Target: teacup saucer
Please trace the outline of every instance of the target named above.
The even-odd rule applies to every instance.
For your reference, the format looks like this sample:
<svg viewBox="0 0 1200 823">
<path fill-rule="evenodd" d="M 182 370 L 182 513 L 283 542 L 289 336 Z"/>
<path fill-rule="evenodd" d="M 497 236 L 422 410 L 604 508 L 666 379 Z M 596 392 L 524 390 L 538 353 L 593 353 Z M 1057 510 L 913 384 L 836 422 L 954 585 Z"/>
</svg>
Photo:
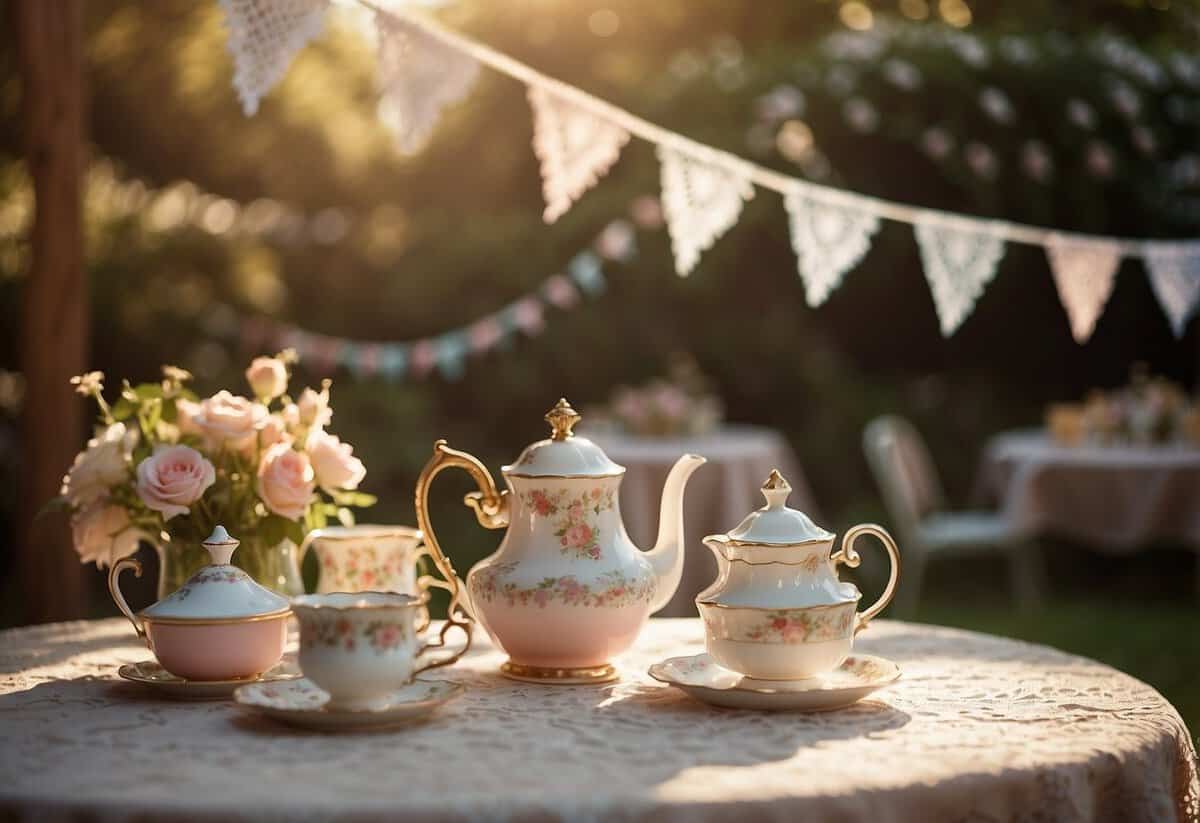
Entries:
<svg viewBox="0 0 1200 823">
<path fill-rule="evenodd" d="M 213 700 L 229 698 L 238 687 L 250 684 L 293 680 L 302 676 L 294 658 L 285 657 L 277 666 L 257 677 L 215 681 L 194 681 L 181 678 L 167 671 L 155 660 L 146 660 L 120 666 L 117 673 L 123 679 L 140 684 L 161 696 L 183 700 Z"/>
<path fill-rule="evenodd" d="M 388 704 L 379 709 L 333 709 L 326 706 L 330 696 L 306 678 L 291 681 L 245 685 L 235 690 L 233 699 L 241 706 L 293 726 L 326 731 L 341 731 L 384 728 L 423 719 L 443 704 L 461 694 L 465 687 L 452 681 L 416 679 L 394 692 Z"/>
<path fill-rule="evenodd" d="M 671 658 L 652 665 L 647 672 L 652 678 L 676 687 L 697 699 L 716 706 L 765 710 L 829 711 L 853 704 L 872 692 L 895 681 L 900 675 L 899 666 L 883 658 L 864 654 L 851 655 L 840 666 L 829 673 L 807 679 L 782 681 L 754 679 L 720 667 L 706 654 Z"/>
</svg>

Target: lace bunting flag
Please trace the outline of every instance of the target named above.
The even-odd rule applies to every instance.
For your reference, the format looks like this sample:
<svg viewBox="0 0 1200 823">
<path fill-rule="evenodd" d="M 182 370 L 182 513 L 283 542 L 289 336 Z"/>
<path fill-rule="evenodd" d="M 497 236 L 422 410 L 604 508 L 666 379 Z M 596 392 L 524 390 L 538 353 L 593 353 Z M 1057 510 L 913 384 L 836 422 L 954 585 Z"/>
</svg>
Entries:
<svg viewBox="0 0 1200 823">
<path fill-rule="evenodd" d="M 687 276 L 695 266 L 702 252 L 706 250 L 738 220 L 744 203 L 753 197 L 754 189 L 750 181 L 730 170 L 710 165 L 659 145 L 657 152 L 660 161 L 663 210 L 671 240 L 677 274 Z"/>
<path fill-rule="evenodd" d="M 556 94 L 538 86 L 529 86 L 528 97 L 534 116 L 533 148 L 540 162 L 546 208 L 544 212 L 544 222 L 551 223 L 567 212 L 573 203 L 602 177 L 617 160 L 630 135 L 624 128 L 599 118 Z"/>
<path fill-rule="evenodd" d="M 381 94 L 379 116 L 394 134 L 399 150 L 406 155 L 421 151 L 428 140 L 443 109 L 459 102 L 468 94 L 479 73 L 479 64 L 465 53 L 452 49 L 416 27 L 401 20 L 379 15 L 379 48 L 378 59 Z"/>
<path fill-rule="evenodd" d="M 1200 243 L 1154 243 L 1145 245 L 1144 260 L 1148 271 L 1150 284 L 1177 338 L 1182 337 L 1200 298 Z"/>
<path fill-rule="evenodd" d="M 972 311 L 987 284 L 993 279 L 1005 249 L 1003 237 L 979 228 L 987 225 L 983 221 L 949 218 L 939 215 L 935 217 L 918 216 L 915 223 L 915 233 L 926 278 L 930 285 L 943 336 L 948 337 L 953 334 Z"/>
<path fill-rule="evenodd" d="M 227 18 L 228 46 L 234 60 L 234 83 L 246 117 L 257 113 L 260 100 L 283 78 L 294 56 L 322 31 L 324 13 L 329 0 L 220 0 Z"/>
<path fill-rule="evenodd" d="M 1088 340 L 1111 294 L 1122 255 L 1121 245 L 1112 241 L 1067 239 L 1054 234 L 1046 243 L 1046 252 L 1058 293 L 1069 320 L 1074 339 L 1081 344 Z"/>
<path fill-rule="evenodd" d="M 879 217 L 857 206 L 859 198 L 835 192 L 824 193 L 818 198 L 799 187 L 785 195 L 784 202 L 789 220 L 792 246 L 797 256 L 798 271 L 804 283 L 808 305 L 815 307 L 821 305 L 841 282 L 846 272 L 857 264 L 869 249 L 872 237 L 879 229 Z"/>
</svg>

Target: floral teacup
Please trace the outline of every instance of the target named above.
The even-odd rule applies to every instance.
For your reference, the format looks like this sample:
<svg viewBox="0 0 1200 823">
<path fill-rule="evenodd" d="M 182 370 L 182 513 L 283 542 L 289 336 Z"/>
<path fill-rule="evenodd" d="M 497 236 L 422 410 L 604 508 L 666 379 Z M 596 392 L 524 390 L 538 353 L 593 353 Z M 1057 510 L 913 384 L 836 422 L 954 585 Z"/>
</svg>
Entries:
<svg viewBox="0 0 1200 823">
<path fill-rule="evenodd" d="M 301 560 L 310 545 L 317 556 L 319 575 L 316 589 L 318 593 L 373 591 L 389 591 L 419 595 L 430 582 L 426 580 L 417 581 L 417 561 L 427 554 L 420 531 L 411 527 L 384 525 L 356 525 L 349 527 L 336 526 L 313 530 L 306 536 L 301 548 Z"/>
<path fill-rule="evenodd" d="M 370 711 L 386 706 L 391 695 L 422 671 L 454 663 L 466 648 L 435 656 L 429 651 L 443 646 L 445 629 L 436 640 L 425 640 L 420 635 L 424 599 L 409 594 L 382 592 L 307 594 L 292 599 L 292 609 L 300 624 L 299 664 L 304 676 L 330 695 L 329 708 Z"/>
</svg>

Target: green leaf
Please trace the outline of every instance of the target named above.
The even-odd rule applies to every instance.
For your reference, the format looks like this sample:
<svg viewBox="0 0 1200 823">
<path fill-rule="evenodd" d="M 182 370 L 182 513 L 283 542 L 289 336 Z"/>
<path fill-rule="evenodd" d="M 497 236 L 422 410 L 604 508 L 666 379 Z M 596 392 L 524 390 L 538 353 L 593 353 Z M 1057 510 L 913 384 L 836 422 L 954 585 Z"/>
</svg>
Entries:
<svg viewBox="0 0 1200 823">
<path fill-rule="evenodd" d="M 139 399 L 144 400 L 156 399 L 161 400 L 163 393 L 162 385 L 158 383 L 144 383 L 137 386 L 132 390 Z"/>
<path fill-rule="evenodd" d="M 377 501 L 377 497 L 373 495 L 361 492 L 341 490 L 333 490 L 329 494 L 335 502 L 340 506 L 350 506 L 364 508 L 374 505 Z"/>
<path fill-rule="evenodd" d="M 136 405 L 123 395 L 111 408 L 111 413 L 114 419 L 118 421 L 123 421 L 129 419 L 136 412 Z"/>
</svg>

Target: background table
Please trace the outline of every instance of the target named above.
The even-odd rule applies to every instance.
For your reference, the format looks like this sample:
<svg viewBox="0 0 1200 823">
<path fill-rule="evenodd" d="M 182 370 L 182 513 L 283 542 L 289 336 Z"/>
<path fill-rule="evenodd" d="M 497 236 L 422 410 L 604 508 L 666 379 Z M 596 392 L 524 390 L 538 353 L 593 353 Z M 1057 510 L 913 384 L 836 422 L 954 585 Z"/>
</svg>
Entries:
<svg viewBox="0 0 1200 823">
<path fill-rule="evenodd" d="M 979 634 L 880 620 L 861 636 L 861 648 L 899 661 L 902 680 L 853 708 L 825 714 L 769 714 L 709 708 L 644 675 L 651 661 L 703 648 L 699 620 L 655 620 L 646 628 L 636 649 L 619 660 L 623 680 L 605 687 L 552 687 L 511 682 L 495 673 L 502 656 L 484 644 L 444 675 L 467 683 L 468 691 L 424 725 L 380 733 L 327 735 L 290 731 L 226 702 L 179 703 L 150 699 L 139 687 L 116 680 L 116 665 L 147 657 L 123 619 L 0 632 L 0 818 L 127 820 L 169 815 L 173 823 L 195 820 L 340 818 L 357 820 L 595 819 L 654 820 L 804 819 L 898 821 L 1043 819 L 1060 820 L 1165 821 L 1200 816 L 1195 754 L 1188 732 L 1174 709 L 1152 688 L 1109 667 L 1049 649 Z"/>
<path fill-rule="evenodd" d="M 779 469 L 794 489 L 787 504 L 815 516 L 812 496 L 794 452 L 781 434 L 769 428 L 743 425 L 726 425 L 707 435 L 692 437 L 644 438 L 597 430 L 582 432 L 602 447 L 613 461 L 627 467 L 620 491 L 620 504 L 627 531 L 638 547 L 650 548 L 657 534 L 660 502 L 665 478 L 679 456 L 689 452 L 707 457 L 708 463 L 691 476 L 685 495 L 685 533 L 687 556 L 680 588 L 661 614 L 665 616 L 695 616 L 694 597 L 717 577 L 716 561 L 700 541 L 706 535 L 725 532 L 736 526 L 747 514 L 765 504 L 760 489 L 772 469 Z"/>
<path fill-rule="evenodd" d="M 1184 444 L 1134 446 L 1058 445 L 1041 430 L 1024 430 L 999 434 L 986 445 L 980 476 L 980 494 L 999 502 L 1016 527 L 1031 534 L 1049 533 L 1079 540 L 1098 548 L 1116 552 L 1135 550 L 1157 540 L 1174 540 L 1200 549 L 1200 449 Z"/>
</svg>

